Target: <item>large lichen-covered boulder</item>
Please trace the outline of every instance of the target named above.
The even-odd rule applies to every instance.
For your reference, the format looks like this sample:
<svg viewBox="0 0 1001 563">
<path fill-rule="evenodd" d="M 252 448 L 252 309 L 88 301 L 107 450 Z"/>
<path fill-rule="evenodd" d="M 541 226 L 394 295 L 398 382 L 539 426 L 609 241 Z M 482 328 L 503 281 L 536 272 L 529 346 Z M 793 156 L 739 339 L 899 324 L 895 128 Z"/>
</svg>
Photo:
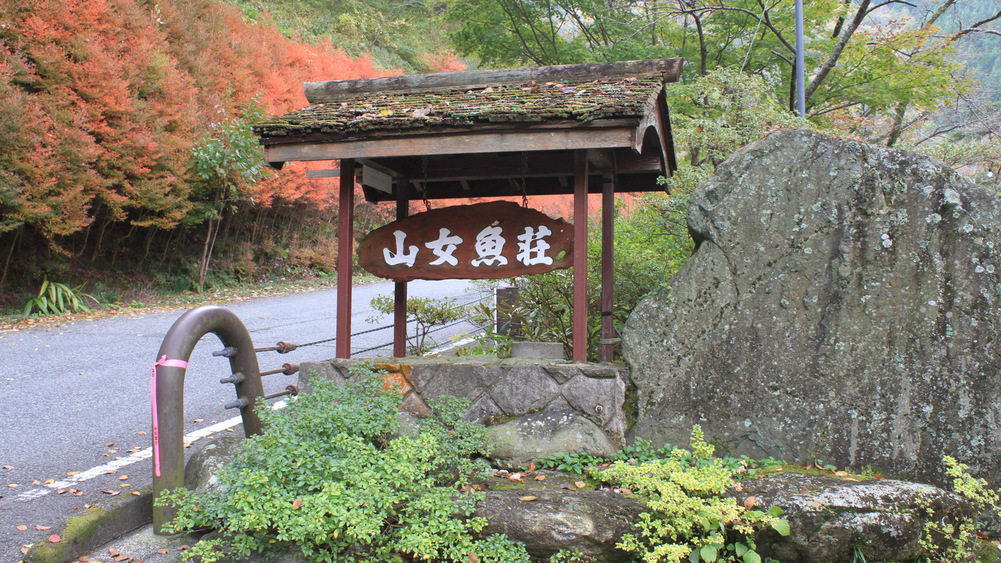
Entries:
<svg viewBox="0 0 1001 563">
<path fill-rule="evenodd" d="M 684 443 L 695 423 L 730 453 L 858 467 L 873 466 L 890 475 L 942 483 L 942 455 L 951 454 L 996 485 L 1001 481 L 1001 373 L 999 326 L 1001 294 L 1001 205 L 996 195 L 959 177 L 954 171 L 924 156 L 796 131 L 779 131 L 736 152 L 691 198 L 689 229 L 697 245 L 695 254 L 668 285 L 639 304 L 625 327 L 624 348 L 637 398 L 637 418 L 629 433 L 656 443 Z"/>
</svg>

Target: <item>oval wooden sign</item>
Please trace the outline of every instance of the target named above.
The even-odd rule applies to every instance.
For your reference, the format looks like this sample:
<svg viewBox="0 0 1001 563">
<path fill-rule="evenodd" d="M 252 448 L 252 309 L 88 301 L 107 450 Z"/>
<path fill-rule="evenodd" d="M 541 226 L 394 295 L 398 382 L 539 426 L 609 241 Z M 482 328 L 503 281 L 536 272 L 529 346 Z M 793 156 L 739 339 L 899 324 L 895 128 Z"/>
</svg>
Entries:
<svg viewBox="0 0 1001 563">
<path fill-rule="evenodd" d="M 359 265 L 374 275 L 399 281 L 418 279 L 491 279 L 546 272 L 572 266 L 573 244 L 573 226 L 562 219 L 554 219 L 536 210 L 524 208 L 513 202 L 497 201 L 472 205 L 454 206 L 432 210 L 390 223 L 371 232 L 362 240 L 358 248 Z"/>
</svg>

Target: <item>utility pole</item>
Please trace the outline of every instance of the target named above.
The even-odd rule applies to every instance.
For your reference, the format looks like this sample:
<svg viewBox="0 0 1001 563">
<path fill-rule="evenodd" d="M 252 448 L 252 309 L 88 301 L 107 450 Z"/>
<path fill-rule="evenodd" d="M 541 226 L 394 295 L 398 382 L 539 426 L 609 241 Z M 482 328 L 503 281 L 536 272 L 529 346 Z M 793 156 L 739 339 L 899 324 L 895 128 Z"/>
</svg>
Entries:
<svg viewBox="0 0 1001 563">
<path fill-rule="evenodd" d="M 803 5 L 802 0 L 796 0 L 795 5 L 796 31 L 796 58 L 795 56 L 796 66 L 795 73 L 797 84 L 797 111 L 800 117 L 805 118 L 805 103 L 804 40 Z"/>
</svg>

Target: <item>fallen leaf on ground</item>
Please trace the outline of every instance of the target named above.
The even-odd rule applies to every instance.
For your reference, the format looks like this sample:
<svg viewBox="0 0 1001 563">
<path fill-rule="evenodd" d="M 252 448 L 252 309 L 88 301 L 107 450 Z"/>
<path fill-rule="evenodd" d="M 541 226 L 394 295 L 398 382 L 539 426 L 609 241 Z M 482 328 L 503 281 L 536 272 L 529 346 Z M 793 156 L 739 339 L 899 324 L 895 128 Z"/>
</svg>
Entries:
<svg viewBox="0 0 1001 563">
<path fill-rule="evenodd" d="M 746 510 L 750 510 L 757 504 L 757 500 L 756 496 L 750 496 L 745 498 L 744 503 L 743 503 Z"/>
<path fill-rule="evenodd" d="M 140 431 L 139 430 L 138 435 L 142 435 L 144 436 L 148 434 L 144 431 Z"/>
<path fill-rule="evenodd" d="M 537 500 L 538 497 L 534 496 L 521 496 L 523 497 L 519 497 L 519 500 L 529 502 L 527 501 L 532 501 Z"/>
<path fill-rule="evenodd" d="M 536 475 L 534 479 L 536 481 L 542 481 L 546 479 L 546 477 L 547 476 L 539 474 L 541 475 Z"/>
<path fill-rule="evenodd" d="M 619 488 L 619 493 L 627 495 L 632 495 L 633 493 L 634 492 L 630 489 L 626 488 Z"/>
<path fill-rule="evenodd" d="M 298 510 L 301 506 L 303 500 L 302 498 L 298 498 L 293 501 L 292 506 L 293 510 Z"/>
<path fill-rule="evenodd" d="M 33 480 L 32 483 L 32 485 L 40 485 L 41 483 L 37 480 Z"/>
<path fill-rule="evenodd" d="M 50 478 L 45 481 L 43 483 L 47 485 L 55 482 L 55 480 Z"/>
<path fill-rule="evenodd" d="M 13 466 L 7 465 L 3 465 L 2 468 L 8 470 L 12 470 L 13 468 Z"/>
<path fill-rule="evenodd" d="M 70 471 L 65 474 L 68 476 L 73 476 L 77 475 L 81 473 L 81 471 Z"/>
<path fill-rule="evenodd" d="M 522 476 L 521 473 L 512 473 L 506 477 L 509 481 L 523 482 Z"/>
<path fill-rule="evenodd" d="M 581 481 L 578 481 L 573 484 L 579 489 L 585 488 L 587 486 L 585 482 Z"/>
<path fill-rule="evenodd" d="M 49 535 L 48 541 L 51 543 L 59 543 L 61 540 L 60 536 L 54 534 L 50 536 Z"/>
<path fill-rule="evenodd" d="M 193 422 L 198 423 L 204 422 L 203 421 L 203 419 L 194 419 Z"/>
<path fill-rule="evenodd" d="M 123 475 L 117 478 L 120 480 L 128 480 L 129 478 L 129 476 L 127 475 Z"/>
<path fill-rule="evenodd" d="M 20 550 L 22 554 L 27 554 L 28 550 L 29 552 L 30 546 L 28 545 L 22 545 L 21 549 Z"/>
<path fill-rule="evenodd" d="M 20 531 L 25 531 L 28 529 L 26 525 L 18 525 L 17 524 L 16 529 Z"/>
<path fill-rule="evenodd" d="M 478 558 L 476 554 L 474 553 L 469 553 L 468 556 L 470 563 L 478 563 Z"/>
<path fill-rule="evenodd" d="M 110 548 L 108 550 L 110 556 L 112 557 L 116 557 L 120 555 L 120 551 L 119 553 L 117 550 Z"/>
<path fill-rule="evenodd" d="M 130 493 L 135 496 L 141 496 L 141 493 L 134 491 Z"/>
<path fill-rule="evenodd" d="M 45 531 L 51 529 L 51 526 L 48 526 L 36 525 L 35 528 L 38 531 Z"/>
<path fill-rule="evenodd" d="M 8 484 L 7 487 L 12 488 L 16 488 L 20 485 L 14 484 Z"/>
<path fill-rule="evenodd" d="M 119 494 L 119 491 L 103 490 L 102 492 L 107 494 L 111 496 L 114 496 Z"/>
<path fill-rule="evenodd" d="M 157 553 L 161 554 L 165 554 L 169 553 L 169 549 L 167 548 L 162 548 L 157 550 Z"/>
</svg>

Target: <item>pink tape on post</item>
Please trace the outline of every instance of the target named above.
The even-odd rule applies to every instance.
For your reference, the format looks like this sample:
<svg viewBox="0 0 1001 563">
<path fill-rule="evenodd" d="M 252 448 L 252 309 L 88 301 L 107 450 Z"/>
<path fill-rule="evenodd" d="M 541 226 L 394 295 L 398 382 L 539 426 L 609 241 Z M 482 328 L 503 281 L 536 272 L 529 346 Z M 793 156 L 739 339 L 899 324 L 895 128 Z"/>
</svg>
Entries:
<svg viewBox="0 0 1001 563">
<path fill-rule="evenodd" d="M 187 361 L 181 360 L 167 359 L 166 355 L 163 355 L 154 363 L 152 371 L 151 395 L 152 399 L 153 451 L 155 475 L 158 477 L 161 476 L 159 453 L 158 419 L 157 390 L 157 366 L 176 367 L 186 369 L 188 365 Z"/>
</svg>

